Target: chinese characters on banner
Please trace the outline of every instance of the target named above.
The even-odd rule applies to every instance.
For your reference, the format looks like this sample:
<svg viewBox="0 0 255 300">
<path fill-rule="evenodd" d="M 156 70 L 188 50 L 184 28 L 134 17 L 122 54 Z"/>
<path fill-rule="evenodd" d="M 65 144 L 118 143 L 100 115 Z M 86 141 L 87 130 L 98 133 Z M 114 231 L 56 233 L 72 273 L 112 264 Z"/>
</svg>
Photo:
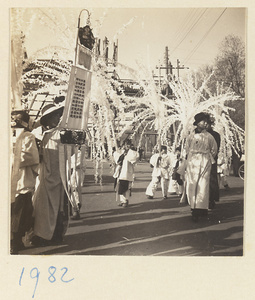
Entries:
<svg viewBox="0 0 255 300">
<path fill-rule="evenodd" d="M 85 89 L 86 83 L 85 79 L 76 78 L 74 85 L 74 93 L 73 100 L 71 104 L 71 106 L 70 117 L 74 118 L 78 118 L 81 119 L 82 117 L 83 108 L 85 95 Z"/>
<path fill-rule="evenodd" d="M 60 127 L 64 128 L 76 130 L 86 130 L 88 121 L 89 110 L 90 98 L 91 82 L 91 78 L 92 72 L 77 66 L 72 66 L 69 82 L 66 100 L 65 108 L 63 114 L 63 116 Z"/>
</svg>

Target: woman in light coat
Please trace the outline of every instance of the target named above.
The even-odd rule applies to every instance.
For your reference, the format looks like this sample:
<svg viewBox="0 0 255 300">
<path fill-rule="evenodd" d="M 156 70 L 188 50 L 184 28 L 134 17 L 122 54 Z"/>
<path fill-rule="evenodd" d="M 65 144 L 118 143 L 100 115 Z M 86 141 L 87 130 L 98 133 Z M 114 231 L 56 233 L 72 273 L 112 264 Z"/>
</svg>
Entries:
<svg viewBox="0 0 255 300">
<path fill-rule="evenodd" d="M 188 201 L 191 207 L 193 221 L 197 221 L 200 216 L 207 214 L 209 206 L 209 195 L 210 177 L 211 167 L 213 163 L 216 163 L 214 159 L 217 153 L 217 146 L 216 142 L 214 138 L 211 134 L 206 131 L 207 125 L 207 117 L 204 113 L 200 113 L 195 116 L 195 122 L 193 123 L 196 127 L 195 131 L 189 135 L 186 141 L 185 149 L 187 154 L 186 169 L 186 190 Z"/>
</svg>

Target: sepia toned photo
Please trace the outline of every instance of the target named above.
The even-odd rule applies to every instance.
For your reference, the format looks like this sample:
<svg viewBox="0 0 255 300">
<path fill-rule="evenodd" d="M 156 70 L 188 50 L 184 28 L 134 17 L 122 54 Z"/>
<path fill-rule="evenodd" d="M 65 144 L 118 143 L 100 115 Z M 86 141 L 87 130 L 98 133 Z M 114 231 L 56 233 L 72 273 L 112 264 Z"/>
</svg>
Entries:
<svg viewBox="0 0 255 300">
<path fill-rule="evenodd" d="M 144 8 L 34 8 L 10 8 L 10 136 L 11 144 L 10 255 L 142 256 L 218 256 L 243 256 L 244 214 L 245 147 L 246 7 Z"/>
</svg>

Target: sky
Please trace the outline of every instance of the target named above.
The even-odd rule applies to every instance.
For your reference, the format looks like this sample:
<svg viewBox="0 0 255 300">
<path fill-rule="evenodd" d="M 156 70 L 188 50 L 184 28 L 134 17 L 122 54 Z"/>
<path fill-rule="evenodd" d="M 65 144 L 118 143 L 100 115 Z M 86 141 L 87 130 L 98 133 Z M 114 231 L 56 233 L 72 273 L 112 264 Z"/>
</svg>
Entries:
<svg viewBox="0 0 255 300">
<path fill-rule="evenodd" d="M 109 57 L 112 57 L 112 43 L 118 39 L 118 61 L 126 66 L 137 69 L 137 61 L 141 62 L 157 72 L 155 66 L 164 65 L 165 50 L 167 46 L 169 59 L 175 68 L 179 59 L 181 65 L 194 71 L 203 65 L 212 63 L 218 53 L 220 44 L 227 35 L 233 34 L 245 40 L 246 31 L 245 18 L 246 12 L 244 8 L 223 7 L 219 8 L 202 7 L 200 8 L 89 8 L 91 25 L 94 35 L 102 40 L 107 37 L 110 42 Z M 73 59 L 76 39 L 78 19 L 81 9 L 77 8 L 28 8 L 19 20 L 18 24 L 26 35 L 25 44 L 29 56 L 41 49 L 50 46 L 69 48 L 68 59 Z M 87 14 L 84 10 L 81 14 L 81 26 L 85 25 L 87 18 Z M 13 20 L 10 25 L 18 25 Z M 41 52 L 41 56 L 46 55 Z"/>
</svg>

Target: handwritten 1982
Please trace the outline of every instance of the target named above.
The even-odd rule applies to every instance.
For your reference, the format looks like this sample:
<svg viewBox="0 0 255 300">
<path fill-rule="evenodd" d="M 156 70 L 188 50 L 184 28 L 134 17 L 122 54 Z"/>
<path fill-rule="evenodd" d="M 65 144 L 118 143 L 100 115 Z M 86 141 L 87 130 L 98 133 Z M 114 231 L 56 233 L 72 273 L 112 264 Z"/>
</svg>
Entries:
<svg viewBox="0 0 255 300">
<path fill-rule="evenodd" d="M 30 278 L 32 279 L 36 279 L 34 290 L 32 296 L 32 298 L 34 298 L 36 290 L 39 280 L 40 273 L 37 267 L 35 267 L 30 270 Z M 48 269 L 48 281 L 51 283 L 57 282 L 57 279 L 55 274 L 57 270 L 57 268 L 53 266 L 50 266 Z M 60 279 L 62 283 L 68 283 L 74 280 L 74 278 L 66 280 L 66 273 L 68 272 L 68 268 L 64 267 L 60 270 L 62 271 Z M 19 281 L 19 285 L 21 286 L 22 285 L 22 281 L 25 269 L 23 266 L 21 273 Z"/>
</svg>

